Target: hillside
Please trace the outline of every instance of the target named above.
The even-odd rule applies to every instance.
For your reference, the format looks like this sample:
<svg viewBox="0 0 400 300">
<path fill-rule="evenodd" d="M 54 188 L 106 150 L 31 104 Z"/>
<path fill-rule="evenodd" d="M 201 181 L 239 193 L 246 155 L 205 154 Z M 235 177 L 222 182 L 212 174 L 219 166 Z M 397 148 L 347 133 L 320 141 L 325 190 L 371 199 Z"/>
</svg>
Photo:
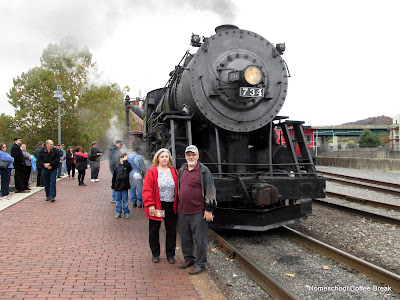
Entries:
<svg viewBox="0 0 400 300">
<path fill-rule="evenodd" d="M 392 123 L 392 118 L 385 116 L 380 116 L 376 117 L 371 117 L 363 120 L 359 120 L 354 122 L 350 122 L 342 124 L 343 125 L 391 125 Z"/>
</svg>

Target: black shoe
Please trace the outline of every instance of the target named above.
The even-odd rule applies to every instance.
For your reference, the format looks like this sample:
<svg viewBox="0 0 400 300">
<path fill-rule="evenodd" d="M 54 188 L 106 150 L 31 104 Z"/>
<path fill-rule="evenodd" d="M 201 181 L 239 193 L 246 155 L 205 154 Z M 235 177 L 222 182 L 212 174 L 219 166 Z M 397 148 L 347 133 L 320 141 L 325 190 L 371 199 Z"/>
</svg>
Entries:
<svg viewBox="0 0 400 300">
<path fill-rule="evenodd" d="M 171 258 L 167 258 L 167 261 L 171 264 L 175 264 L 176 261 L 175 260 L 173 257 L 169 257 Z"/>
<path fill-rule="evenodd" d="M 80 185 L 84 186 L 88 186 L 86 184 L 83 183 Z"/>
<path fill-rule="evenodd" d="M 204 271 L 205 269 L 205 267 L 201 268 L 200 268 L 196 266 L 194 266 L 189 273 L 191 275 L 196 275 Z"/>
<path fill-rule="evenodd" d="M 57 176 L 57 178 L 63 178 L 61 176 Z"/>
<path fill-rule="evenodd" d="M 44 185 L 40 185 L 40 187 L 44 187 Z"/>
<path fill-rule="evenodd" d="M 45 201 L 49 201 L 51 199 L 47 197 L 46 197 Z"/>
<path fill-rule="evenodd" d="M 54 198 L 50 198 L 49 201 L 51 202 L 55 202 L 55 199 Z"/>
<path fill-rule="evenodd" d="M 153 264 L 154 263 L 158 263 L 160 260 L 159 261 L 159 256 L 153 256 L 152 259 Z"/>
<path fill-rule="evenodd" d="M 195 262 L 191 262 L 185 261 L 181 263 L 180 262 L 179 268 L 181 269 L 185 269 L 195 264 L 193 263 Z"/>
<path fill-rule="evenodd" d="M 135 203 L 133 203 L 133 208 L 137 207 L 137 204 Z"/>
</svg>

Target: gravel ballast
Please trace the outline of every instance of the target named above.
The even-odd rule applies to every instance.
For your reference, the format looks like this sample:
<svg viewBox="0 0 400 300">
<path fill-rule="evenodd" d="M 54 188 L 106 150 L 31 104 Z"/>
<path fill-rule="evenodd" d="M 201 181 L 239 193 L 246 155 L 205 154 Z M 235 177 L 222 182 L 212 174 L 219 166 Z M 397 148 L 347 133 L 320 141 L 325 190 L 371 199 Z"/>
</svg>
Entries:
<svg viewBox="0 0 400 300">
<path fill-rule="evenodd" d="M 278 229 L 264 233 L 230 232 L 228 239 L 282 283 L 303 299 L 400 299 L 400 294 L 396 293 L 342 264 L 337 263 L 310 250 L 280 235 Z M 373 221 L 341 212 L 330 208 L 314 205 L 313 210 L 314 215 L 302 222 L 290 227 L 391 271 L 400 274 L 400 233 L 398 227 Z M 228 299 L 269 299 L 269 296 L 230 260 L 210 241 L 208 257 L 208 271 Z M 371 178 L 376 180 L 400 183 L 400 173 L 392 173 L 324 167 L 318 167 L 326 171 L 358 177 Z M 373 210 L 382 211 L 382 209 L 363 206 L 368 211 Z M 351 203 L 347 205 L 358 205 Z"/>
</svg>

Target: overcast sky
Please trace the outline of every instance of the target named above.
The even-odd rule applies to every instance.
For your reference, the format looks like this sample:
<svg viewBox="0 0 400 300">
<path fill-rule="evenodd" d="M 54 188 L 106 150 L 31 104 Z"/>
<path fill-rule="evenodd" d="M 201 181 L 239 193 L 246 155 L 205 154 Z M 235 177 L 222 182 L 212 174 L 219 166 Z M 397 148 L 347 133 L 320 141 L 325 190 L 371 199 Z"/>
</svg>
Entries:
<svg viewBox="0 0 400 300">
<path fill-rule="evenodd" d="M 99 82 L 116 82 L 122 87 L 128 85 L 131 89 L 130 96 L 134 97 L 164 86 L 168 79 L 168 74 L 181 59 L 186 50 L 197 51 L 189 45 L 191 33 L 196 33 L 208 37 L 214 34 L 215 27 L 222 24 L 232 24 L 259 34 L 274 44 L 286 42 L 286 51 L 283 56 L 291 73 L 286 101 L 279 115 L 289 116 L 292 120 L 304 120 L 308 126 L 335 125 L 381 115 L 392 117 L 400 113 L 399 80 L 400 61 L 399 16 L 398 1 L 343 0 L 329 1 L 305 0 L 270 1 L 264 0 L 243 1 L 237 0 L 200 0 L 196 1 L 172 0 L 34 0 L 0 0 L 0 111 L 13 116 L 13 107 L 9 105 L 6 94 L 13 85 L 13 78 L 40 64 L 41 52 L 51 43 L 59 43 L 64 36 L 72 36 L 82 45 L 87 45 L 102 74 Z"/>
</svg>

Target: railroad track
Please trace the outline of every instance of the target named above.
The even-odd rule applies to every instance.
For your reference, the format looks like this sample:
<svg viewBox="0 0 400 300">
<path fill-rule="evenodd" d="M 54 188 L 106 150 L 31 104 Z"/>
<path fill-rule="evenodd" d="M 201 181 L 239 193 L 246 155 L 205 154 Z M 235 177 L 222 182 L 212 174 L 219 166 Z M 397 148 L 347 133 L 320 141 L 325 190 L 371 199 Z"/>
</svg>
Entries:
<svg viewBox="0 0 400 300">
<path fill-rule="evenodd" d="M 299 243 L 316 252 L 344 264 L 378 282 L 390 286 L 395 292 L 400 292 L 400 276 L 373 264 L 363 260 L 334 247 L 285 226 L 280 228 L 281 232 L 285 235 Z M 221 249 L 230 257 L 258 284 L 271 296 L 276 299 L 299 299 L 299 297 L 280 283 L 273 277 L 253 262 L 243 253 L 215 232 L 209 229 L 210 236 Z"/>
<path fill-rule="evenodd" d="M 380 181 L 369 179 L 356 177 L 345 175 L 323 171 L 317 171 L 325 176 L 325 178 L 330 181 L 337 182 L 342 184 L 355 186 L 389 194 L 400 196 L 400 184 L 393 183 Z"/>
<path fill-rule="evenodd" d="M 235 263 L 241 267 L 252 279 L 272 297 L 275 299 L 302 299 L 296 295 L 279 282 L 275 278 L 249 259 L 247 256 L 234 246 L 227 241 L 213 230 L 209 229 L 209 235 L 220 248 L 224 252 L 231 258 L 234 259 Z"/>
<path fill-rule="evenodd" d="M 325 195 L 329 196 L 346 200 L 348 201 L 357 203 L 374 207 L 382 208 L 387 210 L 391 210 L 395 211 L 400 212 L 400 206 L 393 204 L 386 203 L 367 199 L 339 193 L 327 191 Z"/>
<path fill-rule="evenodd" d="M 313 199 L 313 202 L 325 206 L 349 213 L 355 215 L 367 218 L 373 220 L 381 222 L 398 226 L 400 226 L 400 219 L 398 219 L 387 216 L 382 215 L 353 208 L 334 203 L 319 199 Z M 343 195 L 343 196 L 348 197 L 348 196 Z"/>
<path fill-rule="evenodd" d="M 280 230 L 285 234 L 314 251 L 331 258 L 338 262 L 345 264 L 357 271 L 378 282 L 392 287 L 393 291 L 400 292 L 400 276 L 394 273 L 345 252 L 339 249 L 317 240 L 304 234 L 285 226 Z"/>
</svg>

